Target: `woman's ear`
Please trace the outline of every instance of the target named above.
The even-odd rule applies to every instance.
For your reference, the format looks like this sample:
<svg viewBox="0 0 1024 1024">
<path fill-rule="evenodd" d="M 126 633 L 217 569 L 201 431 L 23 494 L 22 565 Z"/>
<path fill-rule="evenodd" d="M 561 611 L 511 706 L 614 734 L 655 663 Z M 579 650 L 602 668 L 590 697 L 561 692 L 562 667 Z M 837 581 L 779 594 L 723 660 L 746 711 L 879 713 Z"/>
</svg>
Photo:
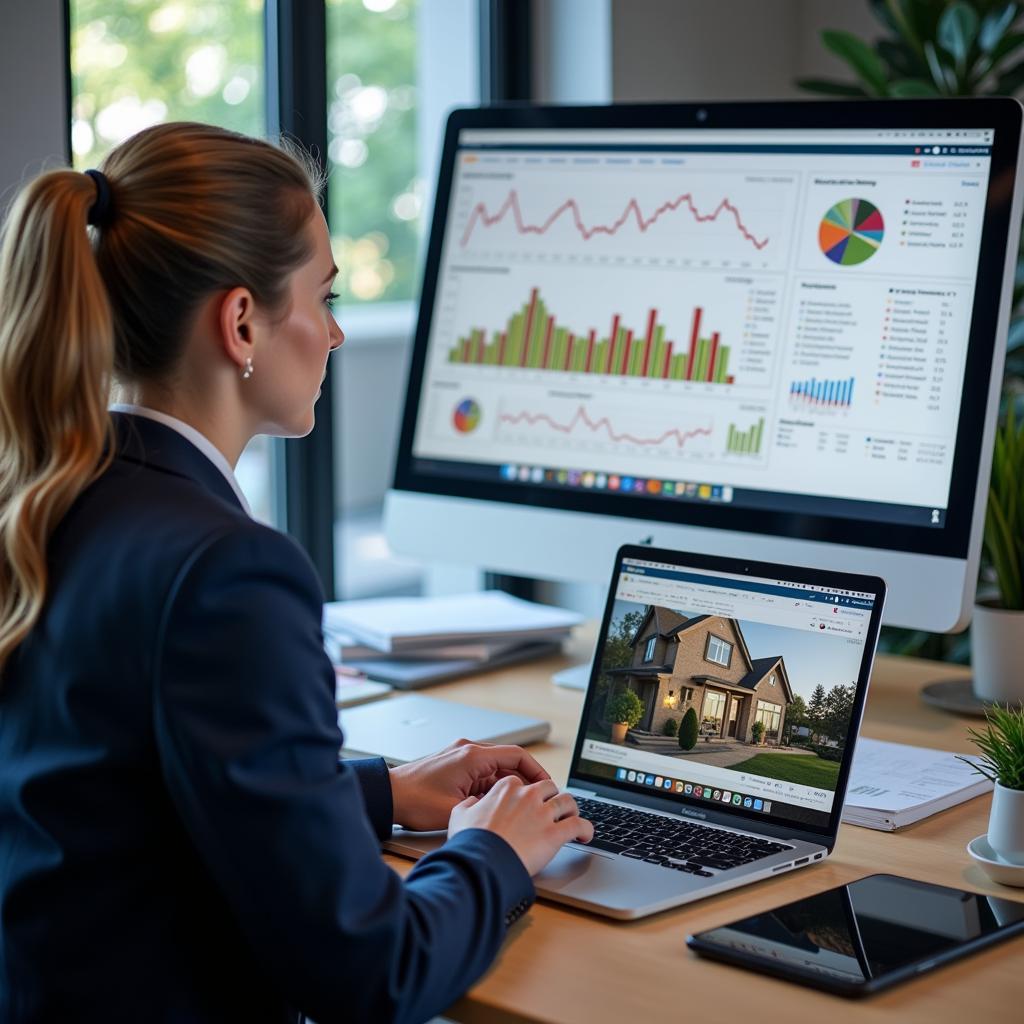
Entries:
<svg viewBox="0 0 1024 1024">
<path fill-rule="evenodd" d="M 220 337 L 226 356 L 241 370 L 245 367 L 247 360 L 252 360 L 255 345 L 256 323 L 255 301 L 248 288 L 238 287 L 227 292 L 221 300 L 218 321 Z"/>
</svg>

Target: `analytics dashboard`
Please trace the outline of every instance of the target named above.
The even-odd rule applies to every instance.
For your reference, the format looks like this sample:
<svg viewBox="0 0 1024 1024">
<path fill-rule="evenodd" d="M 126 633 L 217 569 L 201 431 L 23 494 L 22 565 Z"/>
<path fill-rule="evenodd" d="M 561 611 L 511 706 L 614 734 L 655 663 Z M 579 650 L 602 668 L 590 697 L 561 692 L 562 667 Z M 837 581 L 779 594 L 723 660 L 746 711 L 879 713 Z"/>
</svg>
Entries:
<svg viewBox="0 0 1024 1024">
<path fill-rule="evenodd" d="M 942 528 L 947 511 L 990 169 L 992 130 L 756 130 L 499 129 L 463 129 L 458 138 L 412 450 L 418 472 L 545 487 L 626 493 L 638 499 L 705 502 Z"/>
</svg>

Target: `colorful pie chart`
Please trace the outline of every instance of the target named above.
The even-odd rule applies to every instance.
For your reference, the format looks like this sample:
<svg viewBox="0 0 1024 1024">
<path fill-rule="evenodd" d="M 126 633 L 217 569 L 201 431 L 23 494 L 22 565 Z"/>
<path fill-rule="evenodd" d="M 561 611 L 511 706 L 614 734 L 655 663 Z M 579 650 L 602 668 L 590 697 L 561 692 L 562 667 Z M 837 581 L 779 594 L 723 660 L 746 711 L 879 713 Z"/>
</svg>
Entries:
<svg viewBox="0 0 1024 1024">
<path fill-rule="evenodd" d="M 460 433 L 471 433 L 479 424 L 481 416 L 481 410 L 479 405 L 473 398 L 466 398 L 459 403 L 454 410 L 453 419 L 455 429 Z"/>
<path fill-rule="evenodd" d="M 825 256 L 835 263 L 845 266 L 853 266 L 864 262 L 873 256 L 880 246 L 884 236 L 884 223 L 880 210 L 865 199 L 851 198 L 837 203 L 829 209 L 820 223 L 819 232 L 819 245 Z"/>
</svg>

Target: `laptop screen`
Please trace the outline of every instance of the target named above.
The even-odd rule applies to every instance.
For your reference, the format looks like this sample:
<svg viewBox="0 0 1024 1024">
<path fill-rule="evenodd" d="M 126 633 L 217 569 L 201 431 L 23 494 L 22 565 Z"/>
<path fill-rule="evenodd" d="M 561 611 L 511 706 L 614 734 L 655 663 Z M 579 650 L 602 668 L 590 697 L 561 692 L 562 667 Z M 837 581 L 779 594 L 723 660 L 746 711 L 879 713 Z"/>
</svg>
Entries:
<svg viewBox="0 0 1024 1024">
<path fill-rule="evenodd" d="M 572 776 L 644 792 L 824 831 L 829 826 L 845 751 L 859 720 L 858 688 L 868 643 L 875 643 L 871 620 L 876 594 L 630 558 L 622 559 L 589 690 Z"/>
</svg>

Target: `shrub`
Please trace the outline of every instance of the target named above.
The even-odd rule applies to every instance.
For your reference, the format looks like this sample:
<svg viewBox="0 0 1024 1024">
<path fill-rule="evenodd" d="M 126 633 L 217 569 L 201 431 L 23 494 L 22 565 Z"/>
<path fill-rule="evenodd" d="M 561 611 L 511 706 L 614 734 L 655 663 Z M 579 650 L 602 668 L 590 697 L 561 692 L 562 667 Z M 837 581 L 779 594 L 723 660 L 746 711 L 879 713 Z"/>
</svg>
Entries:
<svg viewBox="0 0 1024 1024">
<path fill-rule="evenodd" d="M 664 721 L 662 730 L 665 737 L 673 737 L 677 736 L 679 727 L 679 720 L 673 717 L 669 717 Z"/>
<path fill-rule="evenodd" d="M 606 716 L 609 722 L 626 724 L 628 728 L 634 728 L 639 722 L 643 714 L 644 708 L 640 699 L 632 690 L 624 690 L 611 698 L 608 702 L 606 708 Z"/>
<path fill-rule="evenodd" d="M 678 730 L 678 745 L 683 750 L 690 750 L 696 745 L 699 732 L 699 722 L 695 711 L 692 707 L 686 711 Z"/>
<path fill-rule="evenodd" d="M 764 738 L 766 728 L 763 722 L 759 721 L 755 721 L 752 725 L 751 730 L 752 740 L 754 744 L 760 745 L 760 744 Z"/>
<path fill-rule="evenodd" d="M 822 745 L 808 745 L 808 749 L 812 749 L 818 757 L 824 760 L 836 762 L 840 762 L 843 758 L 845 747 L 833 747 Z"/>
</svg>

